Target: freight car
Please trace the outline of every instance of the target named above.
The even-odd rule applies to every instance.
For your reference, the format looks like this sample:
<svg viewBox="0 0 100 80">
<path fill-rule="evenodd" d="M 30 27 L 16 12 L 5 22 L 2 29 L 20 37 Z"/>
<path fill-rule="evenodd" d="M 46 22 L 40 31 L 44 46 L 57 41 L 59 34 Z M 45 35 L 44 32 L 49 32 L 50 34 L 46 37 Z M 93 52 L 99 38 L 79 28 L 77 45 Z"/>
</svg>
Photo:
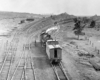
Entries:
<svg viewBox="0 0 100 80">
<path fill-rule="evenodd" d="M 47 40 L 46 45 L 46 52 L 48 57 L 50 61 L 50 63 L 55 64 L 53 65 L 58 64 L 59 64 L 62 59 L 62 50 L 58 42 L 59 41 L 51 40 Z"/>
<path fill-rule="evenodd" d="M 45 31 L 41 33 L 40 36 L 40 41 L 42 46 L 46 46 L 46 41 L 50 39 L 52 39 L 51 35 L 47 33 Z"/>
</svg>

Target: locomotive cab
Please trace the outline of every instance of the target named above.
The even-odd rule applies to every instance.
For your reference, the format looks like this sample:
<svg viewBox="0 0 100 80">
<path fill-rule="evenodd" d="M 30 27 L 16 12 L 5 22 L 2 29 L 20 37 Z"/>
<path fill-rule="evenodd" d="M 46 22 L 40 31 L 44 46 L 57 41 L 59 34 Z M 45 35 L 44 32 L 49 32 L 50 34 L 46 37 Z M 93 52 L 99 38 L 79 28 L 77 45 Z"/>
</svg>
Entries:
<svg viewBox="0 0 100 80">
<path fill-rule="evenodd" d="M 49 33 L 42 32 L 40 36 L 40 41 L 42 46 L 45 46 L 46 45 L 46 41 L 50 39 L 52 39 L 51 35 L 47 34 Z"/>
</svg>

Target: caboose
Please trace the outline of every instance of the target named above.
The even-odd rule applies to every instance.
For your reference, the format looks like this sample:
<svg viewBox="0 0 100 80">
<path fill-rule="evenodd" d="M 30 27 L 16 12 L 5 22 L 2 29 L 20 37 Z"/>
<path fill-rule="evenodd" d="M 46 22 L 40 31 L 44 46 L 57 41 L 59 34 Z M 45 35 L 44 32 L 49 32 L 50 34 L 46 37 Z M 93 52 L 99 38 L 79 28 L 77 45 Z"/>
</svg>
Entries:
<svg viewBox="0 0 100 80">
<path fill-rule="evenodd" d="M 50 61 L 50 63 L 55 64 L 53 65 L 58 64 L 59 64 L 62 59 L 62 50 L 58 42 L 59 41 L 51 40 L 47 40 L 46 45 L 46 52 L 48 57 Z"/>
</svg>

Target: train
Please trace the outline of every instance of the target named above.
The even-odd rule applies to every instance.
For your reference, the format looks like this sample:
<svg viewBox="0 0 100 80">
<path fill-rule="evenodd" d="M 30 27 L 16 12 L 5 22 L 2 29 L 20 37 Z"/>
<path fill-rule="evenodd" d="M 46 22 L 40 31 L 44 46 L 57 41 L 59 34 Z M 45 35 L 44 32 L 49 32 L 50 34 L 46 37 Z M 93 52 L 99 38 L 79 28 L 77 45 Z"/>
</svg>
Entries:
<svg viewBox="0 0 100 80">
<path fill-rule="evenodd" d="M 46 46 L 44 47 L 48 58 L 51 64 L 56 65 L 54 64 L 59 64 L 61 62 L 62 58 L 62 48 L 60 46 L 58 41 L 53 39 L 50 34 L 46 33 L 47 32 L 42 32 L 40 36 L 40 39 L 42 46 Z"/>
<path fill-rule="evenodd" d="M 46 41 L 52 39 L 53 39 L 50 34 L 49 34 L 44 31 L 42 31 L 40 35 L 40 41 L 42 46 L 46 46 Z"/>
</svg>

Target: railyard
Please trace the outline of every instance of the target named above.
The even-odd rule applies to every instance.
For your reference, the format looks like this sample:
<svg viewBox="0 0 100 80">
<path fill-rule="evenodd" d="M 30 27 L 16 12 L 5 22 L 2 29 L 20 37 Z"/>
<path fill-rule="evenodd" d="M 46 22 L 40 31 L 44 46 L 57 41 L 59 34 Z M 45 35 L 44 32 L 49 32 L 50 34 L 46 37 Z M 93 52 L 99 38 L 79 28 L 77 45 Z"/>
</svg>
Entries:
<svg viewBox="0 0 100 80">
<path fill-rule="evenodd" d="M 19 22 L 14 22 L 19 26 L 14 30 L 13 31 L 6 34 L 6 36 L 0 36 L 0 44 L 1 49 L 0 60 L 0 80 L 99 80 L 100 78 L 99 73 L 100 75 L 99 71 L 97 72 L 90 63 L 93 63 L 93 59 L 95 59 L 99 61 L 98 57 L 100 54 L 96 52 L 100 51 L 99 50 L 98 45 L 95 44 L 96 40 L 94 40 L 95 38 L 90 35 L 89 31 L 90 29 L 87 29 L 83 31 L 87 34 L 84 36 L 79 37 L 83 40 L 79 40 L 75 39 L 77 38 L 73 33 L 72 29 L 73 26 L 73 22 L 67 22 L 69 23 L 62 25 L 62 23 L 60 29 L 58 32 L 54 32 L 52 35 L 53 38 L 59 41 L 59 43 L 62 48 L 62 59 L 61 64 L 57 66 L 51 65 L 51 63 L 50 63 L 46 53 L 44 47 L 41 46 L 40 39 L 40 34 L 42 30 L 45 30 L 53 26 L 54 26 L 54 20 L 52 20 L 52 18 L 48 17 L 50 18 L 44 18 L 36 19 L 36 20 L 32 22 L 28 22 L 21 24 L 17 24 Z M 91 55 L 92 55 L 96 56 L 96 58 L 92 58 Z M 72 27 L 65 27 L 67 26 L 72 26 Z M 92 31 L 97 31 L 92 29 L 91 29 Z M 99 32 L 96 33 L 99 35 Z M 16 25 L 12 26 L 15 27 L 15 26 Z M 18 21 L 21 19 L 17 20 Z M 9 26 L 11 25 L 10 23 Z"/>
</svg>

